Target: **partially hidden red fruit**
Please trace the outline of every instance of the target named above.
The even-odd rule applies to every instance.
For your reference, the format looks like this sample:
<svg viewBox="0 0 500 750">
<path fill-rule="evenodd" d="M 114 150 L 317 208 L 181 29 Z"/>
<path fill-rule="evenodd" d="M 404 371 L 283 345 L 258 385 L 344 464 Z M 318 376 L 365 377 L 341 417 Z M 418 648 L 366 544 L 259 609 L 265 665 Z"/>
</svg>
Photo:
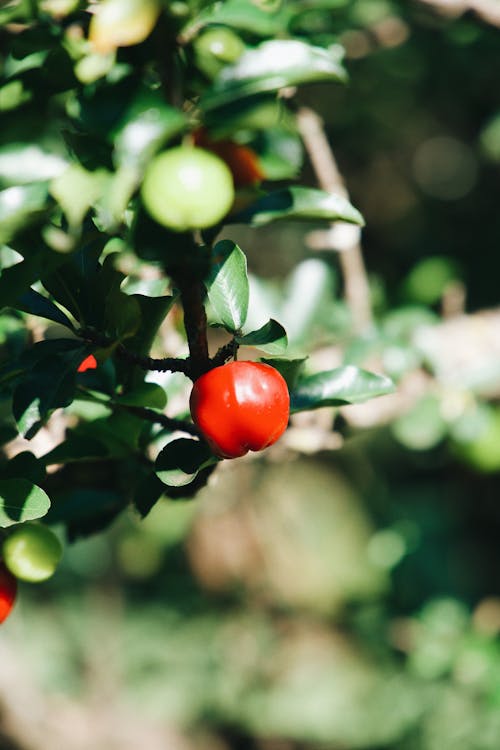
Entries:
<svg viewBox="0 0 500 750">
<path fill-rule="evenodd" d="M 209 135 L 205 128 L 200 128 L 193 134 L 195 144 L 210 151 L 218 156 L 225 162 L 232 174 L 235 188 L 240 188 L 257 185 L 263 180 L 265 176 L 259 163 L 258 156 L 250 147 L 239 144 L 229 139 L 213 140 Z"/>
<path fill-rule="evenodd" d="M 96 369 L 98 365 L 97 361 L 94 355 L 90 354 L 81 362 L 77 370 L 78 373 L 82 373 L 88 370 L 92 369 Z"/>
<path fill-rule="evenodd" d="M 237 458 L 251 451 L 261 451 L 276 442 L 286 429 L 289 417 L 289 394 L 286 382 L 276 369 L 267 364 L 244 361 L 236 361 L 213 369 L 200 377 L 194 384 L 190 399 L 190 409 L 193 420 L 204 436 L 214 453 L 223 458 Z"/>
<path fill-rule="evenodd" d="M 0 624 L 4 622 L 10 614 L 15 602 L 17 591 L 17 580 L 10 572 L 3 563 L 0 563 Z"/>
</svg>

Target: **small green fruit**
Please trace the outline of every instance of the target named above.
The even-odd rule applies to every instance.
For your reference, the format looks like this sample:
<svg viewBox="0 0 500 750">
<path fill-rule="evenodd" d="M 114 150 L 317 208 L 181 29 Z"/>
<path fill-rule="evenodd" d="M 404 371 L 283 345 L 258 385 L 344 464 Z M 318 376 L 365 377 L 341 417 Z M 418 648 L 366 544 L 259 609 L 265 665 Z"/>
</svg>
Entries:
<svg viewBox="0 0 500 750">
<path fill-rule="evenodd" d="M 202 33 L 194 42 L 194 50 L 198 67 L 210 78 L 214 78 L 225 66 L 234 62 L 241 56 L 246 49 L 245 45 L 241 38 L 228 28 L 224 27 L 213 27 Z"/>
<path fill-rule="evenodd" d="M 175 231 L 184 231 L 207 228 L 216 224 L 227 214 L 234 201 L 234 188 L 232 176 L 228 167 L 219 157 L 201 148 L 182 146 L 163 152 L 153 159 L 146 172 L 143 183 L 141 193 L 146 210 L 159 223 Z"/>
<path fill-rule="evenodd" d="M 38 582 L 46 580 L 54 574 L 62 555 L 62 546 L 57 536 L 46 526 L 34 523 L 24 523 L 16 528 L 4 541 L 2 551 L 4 562 L 9 571 L 18 579 L 30 582 Z"/>
</svg>

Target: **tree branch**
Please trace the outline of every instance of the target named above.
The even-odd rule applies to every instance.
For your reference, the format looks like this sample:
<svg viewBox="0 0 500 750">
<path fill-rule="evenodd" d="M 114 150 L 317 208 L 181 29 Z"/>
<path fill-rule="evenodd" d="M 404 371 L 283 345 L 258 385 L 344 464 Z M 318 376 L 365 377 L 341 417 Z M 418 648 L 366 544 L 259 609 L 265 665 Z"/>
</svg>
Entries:
<svg viewBox="0 0 500 750">
<path fill-rule="evenodd" d="M 344 282 L 346 302 L 351 312 L 354 332 L 363 333 L 372 326 L 372 318 L 369 283 L 362 254 L 360 240 L 361 232 L 359 228 L 344 222 L 336 222 L 329 232 L 312 233 L 311 238 L 313 243 L 320 247 L 336 250 L 339 254 L 339 262 Z M 320 187 L 329 192 L 334 192 L 348 198 L 349 196 L 325 133 L 322 121 L 313 110 L 303 107 L 297 112 L 297 120 L 299 129 Z"/>
</svg>

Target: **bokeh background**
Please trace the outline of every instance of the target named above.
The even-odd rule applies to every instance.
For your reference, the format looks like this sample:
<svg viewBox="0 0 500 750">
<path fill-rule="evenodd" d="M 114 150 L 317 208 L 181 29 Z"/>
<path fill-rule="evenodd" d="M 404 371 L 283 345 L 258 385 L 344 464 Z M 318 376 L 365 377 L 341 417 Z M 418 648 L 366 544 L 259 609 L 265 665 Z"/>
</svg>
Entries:
<svg viewBox="0 0 500 750">
<path fill-rule="evenodd" d="M 161 501 L 142 522 L 131 511 L 107 532 L 69 546 L 59 573 L 43 587 L 23 585 L 15 612 L 0 633 L 0 749 L 5 750 L 161 750 L 498 750 L 500 743 L 500 321 L 499 301 L 500 187 L 500 21 L 494 2 L 338 0 L 303 16 L 308 34 L 336 35 L 346 49 L 350 83 L 344 87 L 314 84 L 300 91 L 299 103 L 319 111 L 352 200 L 367 220 L 362 239 L 376 324 L 373 332 L 354 341 L 345 336 L 348 318 L 336 254 L 308 248 L 308 230 L 291 226 L 248 232 L 237 228 L 227 235 L 241 240 L 253 275 L 253 312 L 257 316 L 277 307 L 297 353 L 314 342 L 314 358 L 380 365 L 398 381 L 398 392 L 363 406 L 324 410 L 294 425 L 289 439 L 265 456 L 226 463 L 195 500 Z M 300 304 L 302 284 L 317 284 L 316 306 L 306 311 Z M 312 185 L 315 176 L 305 160 L 304 177 Z"/>
</svg>

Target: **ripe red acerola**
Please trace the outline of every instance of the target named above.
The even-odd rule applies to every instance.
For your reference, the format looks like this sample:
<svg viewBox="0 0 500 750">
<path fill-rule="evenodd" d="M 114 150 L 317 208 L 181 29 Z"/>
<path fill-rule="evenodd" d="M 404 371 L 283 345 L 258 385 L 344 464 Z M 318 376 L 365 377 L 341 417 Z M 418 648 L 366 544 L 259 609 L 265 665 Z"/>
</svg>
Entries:
<svg viewBox="0 0 500 750">
<path fill-rule="evenodd" d="M 244 361 L 237 361 L 215 368 L 203 375 L 194 383 L 190 400 L 190 407 L 193 420 L 200 430 L 216 455 L 225 458 L 234 458 L 244 455 L 249 451 L 260 451 L 276 442 L 286 429 L 289 417 L 289 395 L 287 385 L 284 379 L 276 369 L 267 364 Z"/>
<path fill-rule="evenodd" d="M 0 562 L 0 624 L 6 620 L 12 610 L 16 598 L 17 588 L 17 580 L 8 570 L 3 563 Z"/>
<path fill-rule="evenodd" d="M 94 355 L 90 354 L 81 362 L 77 370 L 78 373 L 82 373 L 88 370 L 92 369 L 96 369 L 98 365 L 97 361 Z"/>
<path fill-rule="evenodd" d="M 222 159 L 229 168 L 232 174 L 235 188 L 240 188 L 258 185 L 263 180 L 265 176 L 260 166 L 257 155 L 250 147 L 242 145 L 228 139 L 213 140 L 204 128 L 199 128 L 193 135 L 195 144 L 214 153 Z"/>
</svg>

